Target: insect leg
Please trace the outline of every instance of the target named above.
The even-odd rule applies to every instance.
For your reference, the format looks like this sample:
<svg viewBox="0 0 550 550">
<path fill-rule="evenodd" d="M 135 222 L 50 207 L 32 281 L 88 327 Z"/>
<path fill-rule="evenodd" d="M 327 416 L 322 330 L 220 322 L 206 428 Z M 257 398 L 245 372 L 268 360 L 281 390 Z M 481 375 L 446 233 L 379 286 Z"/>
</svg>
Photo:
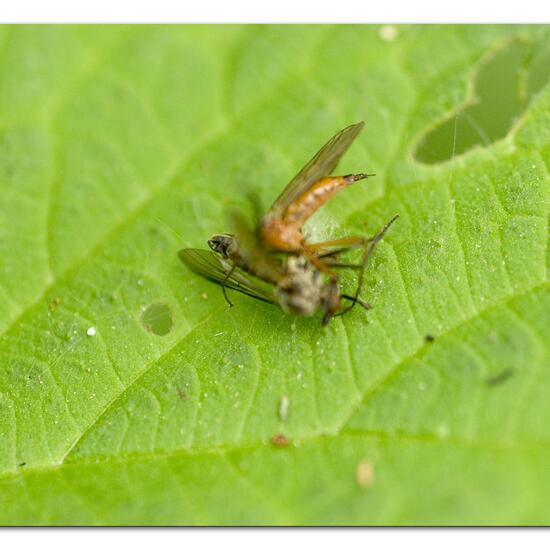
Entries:
<svg viewBox="0 0 550 550">
<path fill-rule="evenodd" d="M 354 303 L 361 305 L 364 309 L 368 310 L 372 309 L 372 305 L 370 303 L 366 302 L 365 302 L 359 298 L 345 294 L 342 294 L 341 297 Z M 340 312 L 339 314 L 336 315 L 340 315 Z"/>
<path fill-rule="evenodd" d="M 223 294 L 224 298 L 231 308 L 234 305 L 232 301 L 228 298 L 226 290 L 226 284 L 229 279 L 235 270 L 236 269 L 236 265 L 237 264 L 233 263 L 231 268 L 227 273 L 225 277 L 221 283 L 222 289 Z"/>
<path fill-rule="evenodd" d="M 352 236 L 318 243 L 310 244 L 309 243 L 304 246 L 304 254 L 309 261 L 320 271 L 333 280 L 336 280 L 336 275 L 332 272 L 331 267 L 354 267 L 351 265 L 341 264 L 341 266 L 334 262 L 332 263 L 323 261 L 322 258 L 334 256 L 347 251 L 352 248 L 361 247 L 365 247 L 373 239 L 365 239 L 364 237 Z M 335 246 L 341 247 L 333 251 L 322 251 L 322 249 Z"/>
<path fill-rule="evenodd" d="M 347 252 L 352 249 L 359 247 L 362 247 L 369 242 L 368 238 L 365 242 L 359 243 L 357 245 L 346 247 L 339 248 L 329 251 L 324 251 L 317 254 L 317 257 L 325 259 L 326 258 L 336 258 L 340 255 Z"/>
<path fill-rule="evenodd" d="M 311 262 L 316 269 L 328 276 L 331 280 L 335 281 L 337 278 L 335 273 L 328 267 L 326 263 L 322 261 L 319 257 L 312 252 L 305 248 L 303 253 L 307 260 Z"/>
<path fill-rule="evenodd" d="M 352 309 L 358 301 L 360 292 L 362 288 L 366 265 L 371 254 L 377 244 L 384 236 L 390 227 L 399 216 L 400 215 L 394 215 L 385 225 L 380 232 L 371 239 L 369 244 L 366 248 L 361 262 L 362 266 L 360 271 L 356 290 L 352 304 L 342 311 L 336 314 L 335 316 L 342 315 Z"/>
<path fill-rule="evenodd" d="M 331 267 L 342 268 L 360 268 L 362 264 L 343 263 L 339 261 L 339 256 L 353 249 L 358 248 L 364 248 L 370 241 L 370 239 L 365 239 L 364 242 L 361 242 L 348 247 L 344 247 L 329 251 L 324 252 L 317 254 L 317 258 L 322 258 L 324 262 Z"/>
<path fill-rule="evenodd" d="M 316 243 L 306 243 L 305 248 L 311 252 L 320 251 L 317 255 L 321 257 L 326 255 L 330 255 L 330 252 L 325 252 L 321 249 L 336 247 L 341 247 L 342 250 L 346 250 L 353 247 L 360 247 L 373 239 L 365 239 L 364 237 L 356 236 L 350 236 L 333 240 Z"/>
</svg>

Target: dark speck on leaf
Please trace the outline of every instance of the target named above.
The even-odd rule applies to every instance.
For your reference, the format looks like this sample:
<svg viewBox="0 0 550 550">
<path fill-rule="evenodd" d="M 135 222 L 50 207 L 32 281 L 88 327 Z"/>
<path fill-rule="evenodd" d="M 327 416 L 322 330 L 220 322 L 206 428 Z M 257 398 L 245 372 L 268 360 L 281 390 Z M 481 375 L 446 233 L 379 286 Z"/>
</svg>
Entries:
<svg viewBox="0 0 550 550">
<path fill-rule="evenodd" d="M 487 378 L 485 381 L 486 385 L 492 387 L 497 386 L 503 383 L 513 376 L 514 372 L 514 369 L 510 367 L 510 368 L 505 369 L 499 373 L 494 376 Z"/>
<path fill-rule="evenodd" d="M 281 433 L 276 433 L 271 439 L 271 443 L 276 447 L 282 448 L 287 447 L 290 443 L 289 439 L 283 434 Z"/>
<path fill-rule="evenodd" d="M 425 337 L 426 342 L 430 343 L 434 342 L 435 339 L 433 335 L 429 334 L 428 333 Z"/>
<path fill-rule="evenodd" d="M 182 401 L 186 401 L 188 396 L 186 391 L 182 389 L 178 389 L 177 392 L 179 397 Z"/>
</svg>

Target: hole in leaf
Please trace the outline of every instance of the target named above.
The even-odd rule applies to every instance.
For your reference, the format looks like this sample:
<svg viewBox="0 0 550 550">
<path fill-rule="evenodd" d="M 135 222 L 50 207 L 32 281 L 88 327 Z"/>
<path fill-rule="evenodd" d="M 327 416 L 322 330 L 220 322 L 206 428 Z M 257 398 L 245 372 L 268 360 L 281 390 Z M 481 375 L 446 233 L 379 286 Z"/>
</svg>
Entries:
<svg viewBox="0 0 550 550">
<path fill-rule="evenodd" d="M 417 147 L 415 153 L 416 159 L 421 162 L 431 164 L 447 161 L 455 155 L 459 155 L 476 146 L 487 146 L 506 136 L 516 120 L 525 109 L 533 95 L 539 91 L 550 79 L 550 49 L 533 54 L 533 50 L 527 43 L 515 41 L 498 51 L 484 62 L 475 77 L 473 98 L 449 119 L 442 123 L 425 135 Z"/>
<path fill-rule="evenodd" d="M 163 336 L 167 334 L 171 331 L 173 324 L 172 317 L 172 313 L 170 309 L 166 304 L 159 303 L 155 303 L 148 306 L 143 312 L 141 316 L 141 321 L 143 325 L 148 331 L 160 336 Z"/>
</svg>

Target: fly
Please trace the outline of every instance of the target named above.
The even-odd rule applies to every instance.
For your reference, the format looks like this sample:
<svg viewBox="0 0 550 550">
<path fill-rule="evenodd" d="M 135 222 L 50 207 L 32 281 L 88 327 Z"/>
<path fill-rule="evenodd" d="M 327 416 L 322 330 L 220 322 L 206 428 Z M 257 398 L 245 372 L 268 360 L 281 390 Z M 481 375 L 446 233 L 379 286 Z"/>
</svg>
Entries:
<svg viewBox="0 0 550 550">
<path fill-rule="evenodd" d="M 358 303 L 367 309 L 371 307 L 357 297 L 341 293 L 337 281 L 328 279 L 310 262 L 304 256 L 294 255 L 283 260 L 273 259 L 273 272 L 267 281 L 251 274 L 210 250 L 187 248 L 179 252 L 180 259 L 189 269 L 209 280 L 226 288 L 240 292 L 258 300 L 280 306 L 285 312 L 307 317 L 312 316 L 318 311 L 323 312 L 323 325 L 327 324 L 339 312 L 343 300 Z"/>
<path fill-rule="evenodd" d="M 227 234 L 214 236 L 209 242 L 212 250 L 187 248 L 179 251 L 180 260 L 192 271 L 221 286 L 227 301 L 232 305 L 226 294 L 226 289 L 232 289 L 259 300 L 280 306 L 286 312 L 302 316 L 312 316 L 318 311 L 322 311 L 323 315 L 322 325 L 326 325 L 333 317 L 344 314 L 357 304 L 368 310 L 371 306 L 359 298 L 365 266 L 375 246 L 382 238 L 395 218 L 392 218 L 376 236 L 369 240 L 369 245 L 359 264 L 342 264 L 336 255 L 340 250 L 325 254 L 322 258 L 330 268 L 359 268 L 358 284 L 354 295 L 342 293 L 337 278 L 329 278 L 302 254 L 289 255 L 283 259 L 270 255 L 259 247 L 250 246 L 246 249 L 239 245 L 235 237 Z M 343 301 L 351 302 L 347 307 L 343 307 Z"/>
<path fill-rule="evenodd" d="M 364 251 L 360 263 L 346 263 L 340 261 L 340 256 L 356 246 L 352 244 L 331 250 L 320 250 L 315 257 L 317 261 L 313 262 L 304 254 L 289 254 L 285 262 L 261 248 L 251 235 L 245 231 L 240 234 L 247 237 L 245 241 L 247 246 L 243 246 L 239 239 L 233 234 L 215 234 L 208 242 L 209 247 L 216 253 L 225 270 L 225 277 L 215 281 L 221 285 L 224 297 L 230 306 L 234 306 L 227 295 L 226 288 L 238 289 L 228 284 L 234 271 L 244 272 L 270 284 L 283 288 L 282 281 L 291 287 L 300 287 L 292 294 L 304 297 L 313 286 L 305 282 L 306 272 L 316 273 L 315 278 L 323 274 L 329 276 L 333 295 L 350 301 L 352 305 L 340 312 L 341 299 L 335 298 L 329 300 L 328 286 L 324 291 L 325 305 L 333 304 L 326 308 L 327 320 L 324 324 L 333 317 L 347 312 L 357 303 L 370 310 L 369 304 L 362 302 L 359 296 L 363 283 L 364 273 L 367 262 L 375 247 L 398 217 L 396 214 L 373 238 L 361 238 Z M 337 276 L 333 275 L 334 269 L 359 269 L 357 287 L 354 295 L 340 294 Z M 184 258 L 186 248 L 180 252 L 180 259 L 194 271 L 198 271 Z M 296 258 L 298 258 L 302 269 L 296 270 Z M 312 292 L 320 298 L 321 291 L 317 289 Z M 314 299 L 309 303 L 318 303 L 320 299 Z M 286 311 L 293 310 L 281 304 Z M 322 262 L 323 269 L 316 267 Z M 303 315 L 299 310 L 293 312 Z M 301 271 L 301 275 L 296 274 Z"/>
<path fill-rule="evenodd" d="M 326 264 L 319 259 L 323 250 L 335 247 L 364 247 L 368 244 L 364 238 L 352 236 L 318 243 L 308 243 L 303 235 L 302 228 L 306 221 L 324 204 L 339 191 L 356 182 L 375 175 L 363 173 L 335 176 L 329 175 L 336 167 L 340 159 L 364 127 L 364 122 L 359 122 L 345 128 L 333 136 L 315 155 L 288 184 L 260 222 L 258 233 L 263 246 L 273 251 L 292 253 L 302 253 L 322 271 L 333 276 Z"/>
<path fill-rule="evenodd" d="M 370 306 L 359 298 L 366 264 L 374 248 L 398 216 L 394 216 L 379 233 L 370 239 L 354 236 L 316 243 L 308 243 L 302 232 L 302 226 L 317 210 L 339 191 L 349 185 L 373 175 L 364 173 L 341 176 L 330 176 L 342 156 L 363 128 L 364 122 L 359 122 L 342 130 L 332 137 L 289 183 L 260 222 L 256 232 L 239 231 L 239 235 L 217 234 L 207 242 L 212 251 L 196 249 L 184 249 L 179 252 L 180 259 L 194 272 L 222 286 L 224 298 L 232 306 L 225 289 L 232 289 L 257 299 L 277 305 L 287 312 L 309 317 L 319 310 L 323 311 L 323 324 L 327 324 L 332 317 L 345 313 L 358 304 L 369 310 Z M 354 296 L 341 293 L 338 278 L 334 270 L 340 268 L 359 269 L 358 282 Z M 363 248 L 362 260 L 357 264 L 341 263 L 338 256 L 354 248 Z M 345 308 L 341 307 L 344 299 L 352 304 Z M 282 258 L 275 253 L 285 253 Z"/>
</svg>

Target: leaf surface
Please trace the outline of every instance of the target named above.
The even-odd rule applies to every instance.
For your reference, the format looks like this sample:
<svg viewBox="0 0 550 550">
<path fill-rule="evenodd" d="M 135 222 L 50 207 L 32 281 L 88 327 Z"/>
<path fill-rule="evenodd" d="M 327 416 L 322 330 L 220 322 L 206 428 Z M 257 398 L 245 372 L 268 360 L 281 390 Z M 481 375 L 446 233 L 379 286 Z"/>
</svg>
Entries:
<svg viewBox="0 0 550 550">
<path fill-rule="evenodd" d="M 550 302 L 548 237 L 550 140 L 549 32 L 547 27 L 207 26 L 17 26 L 0 28 L 0 248 L 0 524 L 547 524 L 550 492 Z M 307 231 L 319 237 L 374 233 L 396 212 L 401 216 L 375 252 L 362 296 L 375 306 L 368 314 L 358 309 L 322 328 L 319 319 L 293 319 L 272 306 L 233 293 L 235 307 L 228 309 L 219 288 L 183 268 L 176 255 L 181 247 L 204 247 L 211 234 L 228 230 L 228 210 L 251 208 L 250 194 L 257 194 L 265 210 L 304 163 L 335 131 L 363 119 L 367 126 L 340 163 L 339 174 L 368 170 L 378 176 L 344 190 L 311 221 Z M 291 444 L 281 449 L 270 442 L 280 432 Z M 511 81 L 518 95 L 494 92 Z M 357 469 L 367 463 L 367 478 Z"/>
</svg>

